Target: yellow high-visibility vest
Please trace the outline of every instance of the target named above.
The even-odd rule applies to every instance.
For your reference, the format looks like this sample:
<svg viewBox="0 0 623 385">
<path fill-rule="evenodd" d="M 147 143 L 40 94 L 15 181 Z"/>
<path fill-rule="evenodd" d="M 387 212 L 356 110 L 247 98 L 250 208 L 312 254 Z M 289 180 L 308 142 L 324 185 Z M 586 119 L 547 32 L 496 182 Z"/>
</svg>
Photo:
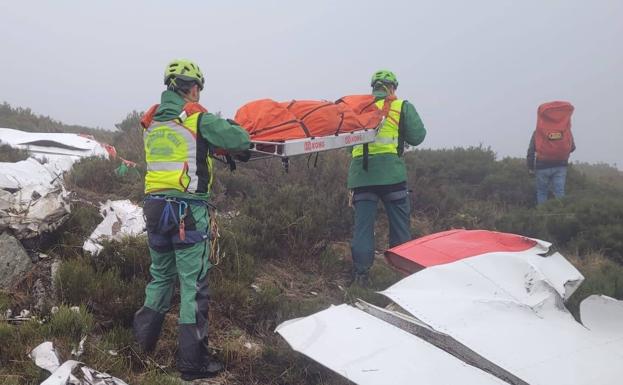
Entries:
<svg viewBox="0 0 623 385">
<path fill-rule="evenodd" d="M 153 121 L 143 134 L 147 169 L 145 180 L 145 193 L 152 193 L 167 190 L 176 190 L 189 193 L 206 193 L 210 191 L 213 179 L 213 164 L 205 145 L 205 154 L 199 154 L 202 159 L 198 159 L 198 126 L 200 113 L 195 113 L 183 120 L 179 119 L 163 122 Z"/>
<path fill-rule="evenodd" d="M 399 123 L 403 100 L 397 99 L 391 102 L 390 109 L 382 127 L 379 130 L 374 142 L 368 144 L 368 155 L 381 154 L 398 154 L 399 134 Z M 363 156 L 364 153 L 363 148 L 364 145 L 355 145 L 352 151 L 353 158 Z M 384 106 L 385 100 L 381 99 L 375 103 L 378 108 L 382 110 Z"/>
</svg>

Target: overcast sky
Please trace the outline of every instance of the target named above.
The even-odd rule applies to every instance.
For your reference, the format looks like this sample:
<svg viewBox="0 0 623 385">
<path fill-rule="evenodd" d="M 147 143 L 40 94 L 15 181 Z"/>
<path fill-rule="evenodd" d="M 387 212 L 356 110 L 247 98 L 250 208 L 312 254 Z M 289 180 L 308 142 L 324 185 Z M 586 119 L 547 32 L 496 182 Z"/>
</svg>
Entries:
<svg viewBox="0 0 623 385">
<path fill-rule="evenodd" d="M 577 145 L 574 160 L 623 164 L 623 0 L 554 0 L 388 1 L 192 1 L 52 1 L 0 1 L 0 100 L 70 123 L 110 128 L 132 110 L 143 110 L 159 100 L 164 67 L 172 58 L 191 58 L 201 66 L 207 81 L 201 100 L 208 109 L 232 116 L 240 105 L 257 98 L 290 99 L 335 99 L 343 95 L 369 92 L 369 78 L 377 68 L 393 69 L 399 79 L 398 96 L 414 103 L 429 133 L 422 147 L 435 148 L 489 144 L 499 156 L 524 156 L 536 119 L 537 105 L 548 100 L 568 100 L 576 106 L 572 125 Z"/>
</svg>

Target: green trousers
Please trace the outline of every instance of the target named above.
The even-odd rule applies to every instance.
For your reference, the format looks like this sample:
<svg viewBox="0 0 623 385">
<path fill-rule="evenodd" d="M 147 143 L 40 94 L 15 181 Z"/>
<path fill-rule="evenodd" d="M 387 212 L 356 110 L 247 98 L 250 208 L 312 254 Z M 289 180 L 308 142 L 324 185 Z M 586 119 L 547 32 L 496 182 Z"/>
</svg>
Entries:
<svg viewBox="0 0 623 385">
<path fill-rule="evenodd" d="M 146 298 L 143 306 L 136 314 L 134 320 L 134 335 L 145 351 L 153 350 L 158 339 L 165 314 L 170 308 L 176 282 L 180 284 L 180 304 L 178 334 L 178 370 L 198 370 L 208 359 L 207 341 L 208 307 L 209 296 L 207 274 L 211 266 L 208 258 L 210 249 L 208 240 L 209 216 L 207 205 L 201 202 L 189 202 L 158 197 L 145 200 L 144 211 L 146 219 L 151 261 L 150 272 L 152 279 L 146 287 Z M 180 231 L 180 217 L 183 217 L 183 231 Z"/>
<path fill-rule="evenodd" d="M 210 250 L 206 239 L 201 239 L 198 243 L 176 245 L 173 241 L 173 249 L 166 251 L 159 251 L 150 246 L 150 253 L 151 259 L 150 272 L 152 279 L 146 288 L 146 297 L 144 306 L 165 314 L 169 309 L 176 282 L 179 278 L 180 288 L 180 303 L 179 324 L 192 324 L 196 322 L 198 305 L 197 300 L 198 288 L 206 283 L 206 275 L 211 265 L 208 259 Z M 208 222 L 207 207 L 191 206 L 193 215 L 197 222 L 195 227 L 207 234 Z"/>
<path fill-rule="evenodd" d="M 351 245 L 354 273 L 359 274 L 367 274 L 374 262 L 375 240 L 374 228 L 377 214 L 378 201 L 382 199 L 389 223 L 389 244 L 390 248 L 411 240 L 410 221 L 410 205 L 407 190 L 391 192 L 380 196 L 373 192 L 356 193 L 353 198 L 355 215 L 353 239 Z"/>
</svg>

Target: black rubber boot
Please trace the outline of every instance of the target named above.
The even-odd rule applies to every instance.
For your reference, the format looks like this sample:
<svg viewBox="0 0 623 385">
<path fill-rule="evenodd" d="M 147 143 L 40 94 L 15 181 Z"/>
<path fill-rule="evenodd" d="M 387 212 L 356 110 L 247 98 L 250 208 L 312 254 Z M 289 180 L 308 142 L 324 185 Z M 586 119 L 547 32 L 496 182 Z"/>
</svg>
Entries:
<svg viewBox="0 0 623 385">
<path fill-rule="evenodd" d="M 224 365 L 220 362 L 214 359 L 209 359 L 200 367 L 190 368 L 182 370 L 178 368 L 180 372 L 182 379 L 186 381 L 191 381 L 197 379 L 206 378 L 210 378 L 215 376 L 224 370 Z"/>
<path fill-rule="evenodd" d="M 145 307 L 141 307 L 135 314 L 133 324 L 133 333 L 136 340 L 144 352 L 150 352 L 154 350 L 160 334 L 165 315 L 149 308 Z"/>
<path fill-rule="evenodd" d="M 181 375 L 182 379 L 187 380 L 212 377 L 224 370 L 223 364 L 211 357 L 208 351 L 206 323 L 205 318 L 200 315 L 198 324 L 180 324 L 178 327 L 178 341 L 177 368 Z"/>
</svg>

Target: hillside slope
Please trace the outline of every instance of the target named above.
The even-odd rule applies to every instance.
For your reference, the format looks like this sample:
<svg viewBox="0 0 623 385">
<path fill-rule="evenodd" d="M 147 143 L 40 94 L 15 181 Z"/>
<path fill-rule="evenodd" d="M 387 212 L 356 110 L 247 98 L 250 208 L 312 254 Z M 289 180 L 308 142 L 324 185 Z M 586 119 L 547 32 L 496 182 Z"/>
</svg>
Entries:
<svg viewBox="0 0 623 385">
<path fill-rule="evenodd" d="M 321 154 L 316 167 L 306 158 L 292 159 L 289 173 L 285 173 L 279 160 L 263 160 L 240 165 L 235 174 L 220 166 L 213 199 L 219 210 L 221 261 L 209 274 L 212 296 L 209 334 L 214 353 L 227 364 L 227 372 L 207 384 L 346 384 L 343 378 L 292 351 L 273 331 L 277 324 L 288 319 L 307 315 L 329 306 L 362 298 L 384 307 L 388 301 L 374 293 L 402 278 L 378 258 L 373 269 L 371 289 L 346 288 L 352 218 L 345 182 L 349 158 L 345 151 Z M 0 320 L 0 384 L 38 384 L 42 375 L 25 354 L 42 341 L 52 339 L 65 360 L 83 335 L 88 335 L 82 361 L 95 368 L 112 374 L 132 384 L 179 384 L 174 367 L 177 306 L 167 314 L 164 331 L 156 352 L 148 356 L 139 353 L 132 341 L 130 326 L 133 312 L 141 305 L 148 276 L 149 258 L 146 241 L 142 236 L 108 244 L 98 257 L 85 256 L 80 246 L 100 220 L 95 203 L 110 198 L 130 198 L 140 203 L 142 192 L 142 177 L 131 174 L 121 177 L 113 174 L 118 162 L 87 158 L 76 165 L 65 181 L 76 194 L 70 218 L 56 234 L 28 245 L 32 252 L 46 254 L 13 290 L 0 293 L 0 312 L 32 309 L 38 320 L 14 325 Z M 521 159 L 497 159 L 492 150 L 480 147 L 442 150 L 417 150 L 406 154 L 413 204 L 412 227 L 414 235 L 419 236 L 451 228 L 482 228 L 517 233 L 549 240 L 585 274 L 587 281 L 569 302 L 574 312 L 580 300 L 593 292 L 623 298 L 623 192 L 617 179 L 603 181 L 590 165 L 569 169 L 567 198 L 534 208 L 534 184 Z M 110 141 L 119 145 L 123 157 L 142 160 L 137 113 L 131 113 Z M 377 226 L 377 250 L 382 251 L 387 243 L 387 222 L 381 214 Z M 37 286 L 43 286 L 49 295 L 37 296 Z M 69 310 L 69 306 L 81 306 L 79 313 Z"/>
</svg>

